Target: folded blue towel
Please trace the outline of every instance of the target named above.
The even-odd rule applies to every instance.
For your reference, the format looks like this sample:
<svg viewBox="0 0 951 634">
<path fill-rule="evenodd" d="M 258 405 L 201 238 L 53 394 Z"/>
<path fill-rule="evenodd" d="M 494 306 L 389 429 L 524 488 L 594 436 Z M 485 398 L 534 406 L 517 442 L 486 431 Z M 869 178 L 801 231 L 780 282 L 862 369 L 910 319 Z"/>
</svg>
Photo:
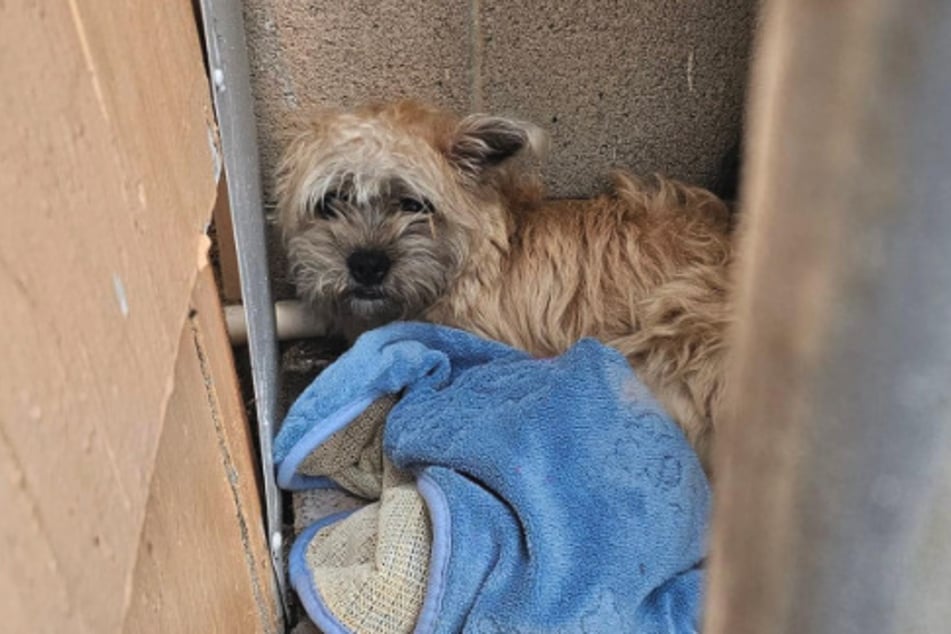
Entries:
<svg viewBox="0 0 951 634">
<path fill-rule="evenodd" d="M 661 410 L 619 353 L 593 340 L 583 340 L 558 358 L 541 360 L 461 331 L 428 324 L 396 323 L 364 334 L 350 351 L 323 372 L 293 406 L 274 445 L 280 485 L 290 489 L 321 485 L 295 472 L 303 458 L 381 395 L 403 393 L 385 423 L 383 451 L 396 466 L 413 473 L 430 515 L 433 540 L 427 589 L 416 632 L 625 632 L 654 634 L 698 631 L 704 549 L 710 493 L 698 459 L 676 425 Z"/>
</svg>

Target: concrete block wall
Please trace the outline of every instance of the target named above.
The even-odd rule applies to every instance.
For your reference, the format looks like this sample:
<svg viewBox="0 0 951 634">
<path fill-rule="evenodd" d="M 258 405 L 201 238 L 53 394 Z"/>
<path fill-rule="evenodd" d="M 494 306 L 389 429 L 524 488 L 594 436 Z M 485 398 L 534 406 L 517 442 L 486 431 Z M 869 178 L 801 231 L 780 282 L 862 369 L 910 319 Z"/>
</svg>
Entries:
<svg viewBox="0 0 951 634">
<path fill-rule="evenodd" d="M 369 99 L 408 96 L 425 99 L 463 113 L 477 111 L 517 116 L 544 126 L 552 134 L 552 150 L 543 167 L 550 192 L 555 197 L 589 196 L 604 189 L 608 169 L 621 166 L 639 173 L 657 172 L 716 189 L 721 185 L 724 162 L 739 141 L 750 48 L 757 0 L 527 0 L 519 2 L 484 0 L 445 0 L 441 2 L 403 2 L 395 0 L 244 0 L 267 196 L 270 189 L 270 174 L 280 150 L 280 132 L 289 112 L 318 104 L 353 105 Z M 282 279 L 279 258 L 275 258 L 277 282 Z"/>
</svg>

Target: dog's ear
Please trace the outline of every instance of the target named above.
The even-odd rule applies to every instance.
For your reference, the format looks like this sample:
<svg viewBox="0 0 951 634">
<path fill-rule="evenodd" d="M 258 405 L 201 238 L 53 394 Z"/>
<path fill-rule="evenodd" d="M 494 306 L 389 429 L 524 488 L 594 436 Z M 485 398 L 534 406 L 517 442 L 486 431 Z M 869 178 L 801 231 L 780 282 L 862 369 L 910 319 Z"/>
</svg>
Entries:
<svg viewBox="0 0 951 634">
<path fill-rule="evenodd" d="M 478 114 L 468 116 L 461 120 L 455 130 L 448 149 L 448 157 L 461 171 L 477 177 L 487 169 L 500 164 L 524 150 L 530 151 L 538 157 L 544 152 L 547 144 L 547 136 L 543 130 L 533 124 L 506 118 Z"/>
</svg>

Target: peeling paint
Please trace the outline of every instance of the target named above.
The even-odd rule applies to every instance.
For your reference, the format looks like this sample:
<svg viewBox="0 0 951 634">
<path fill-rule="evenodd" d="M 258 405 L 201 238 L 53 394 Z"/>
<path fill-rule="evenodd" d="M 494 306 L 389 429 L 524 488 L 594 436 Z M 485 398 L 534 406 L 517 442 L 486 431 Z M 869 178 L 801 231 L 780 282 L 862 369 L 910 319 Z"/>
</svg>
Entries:
<svg viewBox="0 0 951 634">
<path fill-rule="evenodd" d="M 225 80 L 225 76 L 224 71 L 220 68 L 214 68 L 212 72 L 212 78 L 215 89 L 220 92 L 224 92 L 226 89 Z"/>
<path fill-rule="evenodd" d="M 207 234 L 207 229 L 206 232 L 200 235 L 198 242 L 196 266 L 197 266 L 197 270 L 201 270 L 210 264 L 209 254 L 212 244 L 210 237 Z"/>
<path fill-rule="evenodd" d="M 128 318 L 130 312 L 127 294 L 123 282 L 117 273 L 113 273 L 112 278 L 113 286 L 117 301 L 119 305 L 120 312 L 122 313 L 123 317 Z"/>
<path fill-rule="evenodd" d="M 216 129 L 212 123 L 208 122 L 206 125 L 207 141 L 213 165 L 213 180 L 216 184 L 220 178 L 222 170 L 222 160 L 219 145 L 219 141 Z"/>
</svg>

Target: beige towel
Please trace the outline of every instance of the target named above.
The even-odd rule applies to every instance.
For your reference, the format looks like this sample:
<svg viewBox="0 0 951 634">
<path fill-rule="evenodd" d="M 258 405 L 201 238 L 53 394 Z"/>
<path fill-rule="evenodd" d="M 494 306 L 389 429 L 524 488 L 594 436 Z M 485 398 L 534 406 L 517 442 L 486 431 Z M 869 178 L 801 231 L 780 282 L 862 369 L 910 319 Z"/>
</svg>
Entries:
<svg viewBox="0 0 951 634">
<path fill-rule="evenodd" d="M 382 454 L 382 431 L 387 415 L 398 399 L 388 395 L 376 401 L 351 423 L 332 436 L 301 463 L 300 472 L 308 475 L 329 477 L 349 492 L 375 501 L 340 521 L 318 531 L 307 546 L 306 558 L 314 586 L 331 613 L 346 627 L 355 633 L 394 634 L 412 632 L 422 605 L 427 581 L 431 542 L 431 532 L 428 513 L 411 477 L 393 466 Z"/>
</svg>

